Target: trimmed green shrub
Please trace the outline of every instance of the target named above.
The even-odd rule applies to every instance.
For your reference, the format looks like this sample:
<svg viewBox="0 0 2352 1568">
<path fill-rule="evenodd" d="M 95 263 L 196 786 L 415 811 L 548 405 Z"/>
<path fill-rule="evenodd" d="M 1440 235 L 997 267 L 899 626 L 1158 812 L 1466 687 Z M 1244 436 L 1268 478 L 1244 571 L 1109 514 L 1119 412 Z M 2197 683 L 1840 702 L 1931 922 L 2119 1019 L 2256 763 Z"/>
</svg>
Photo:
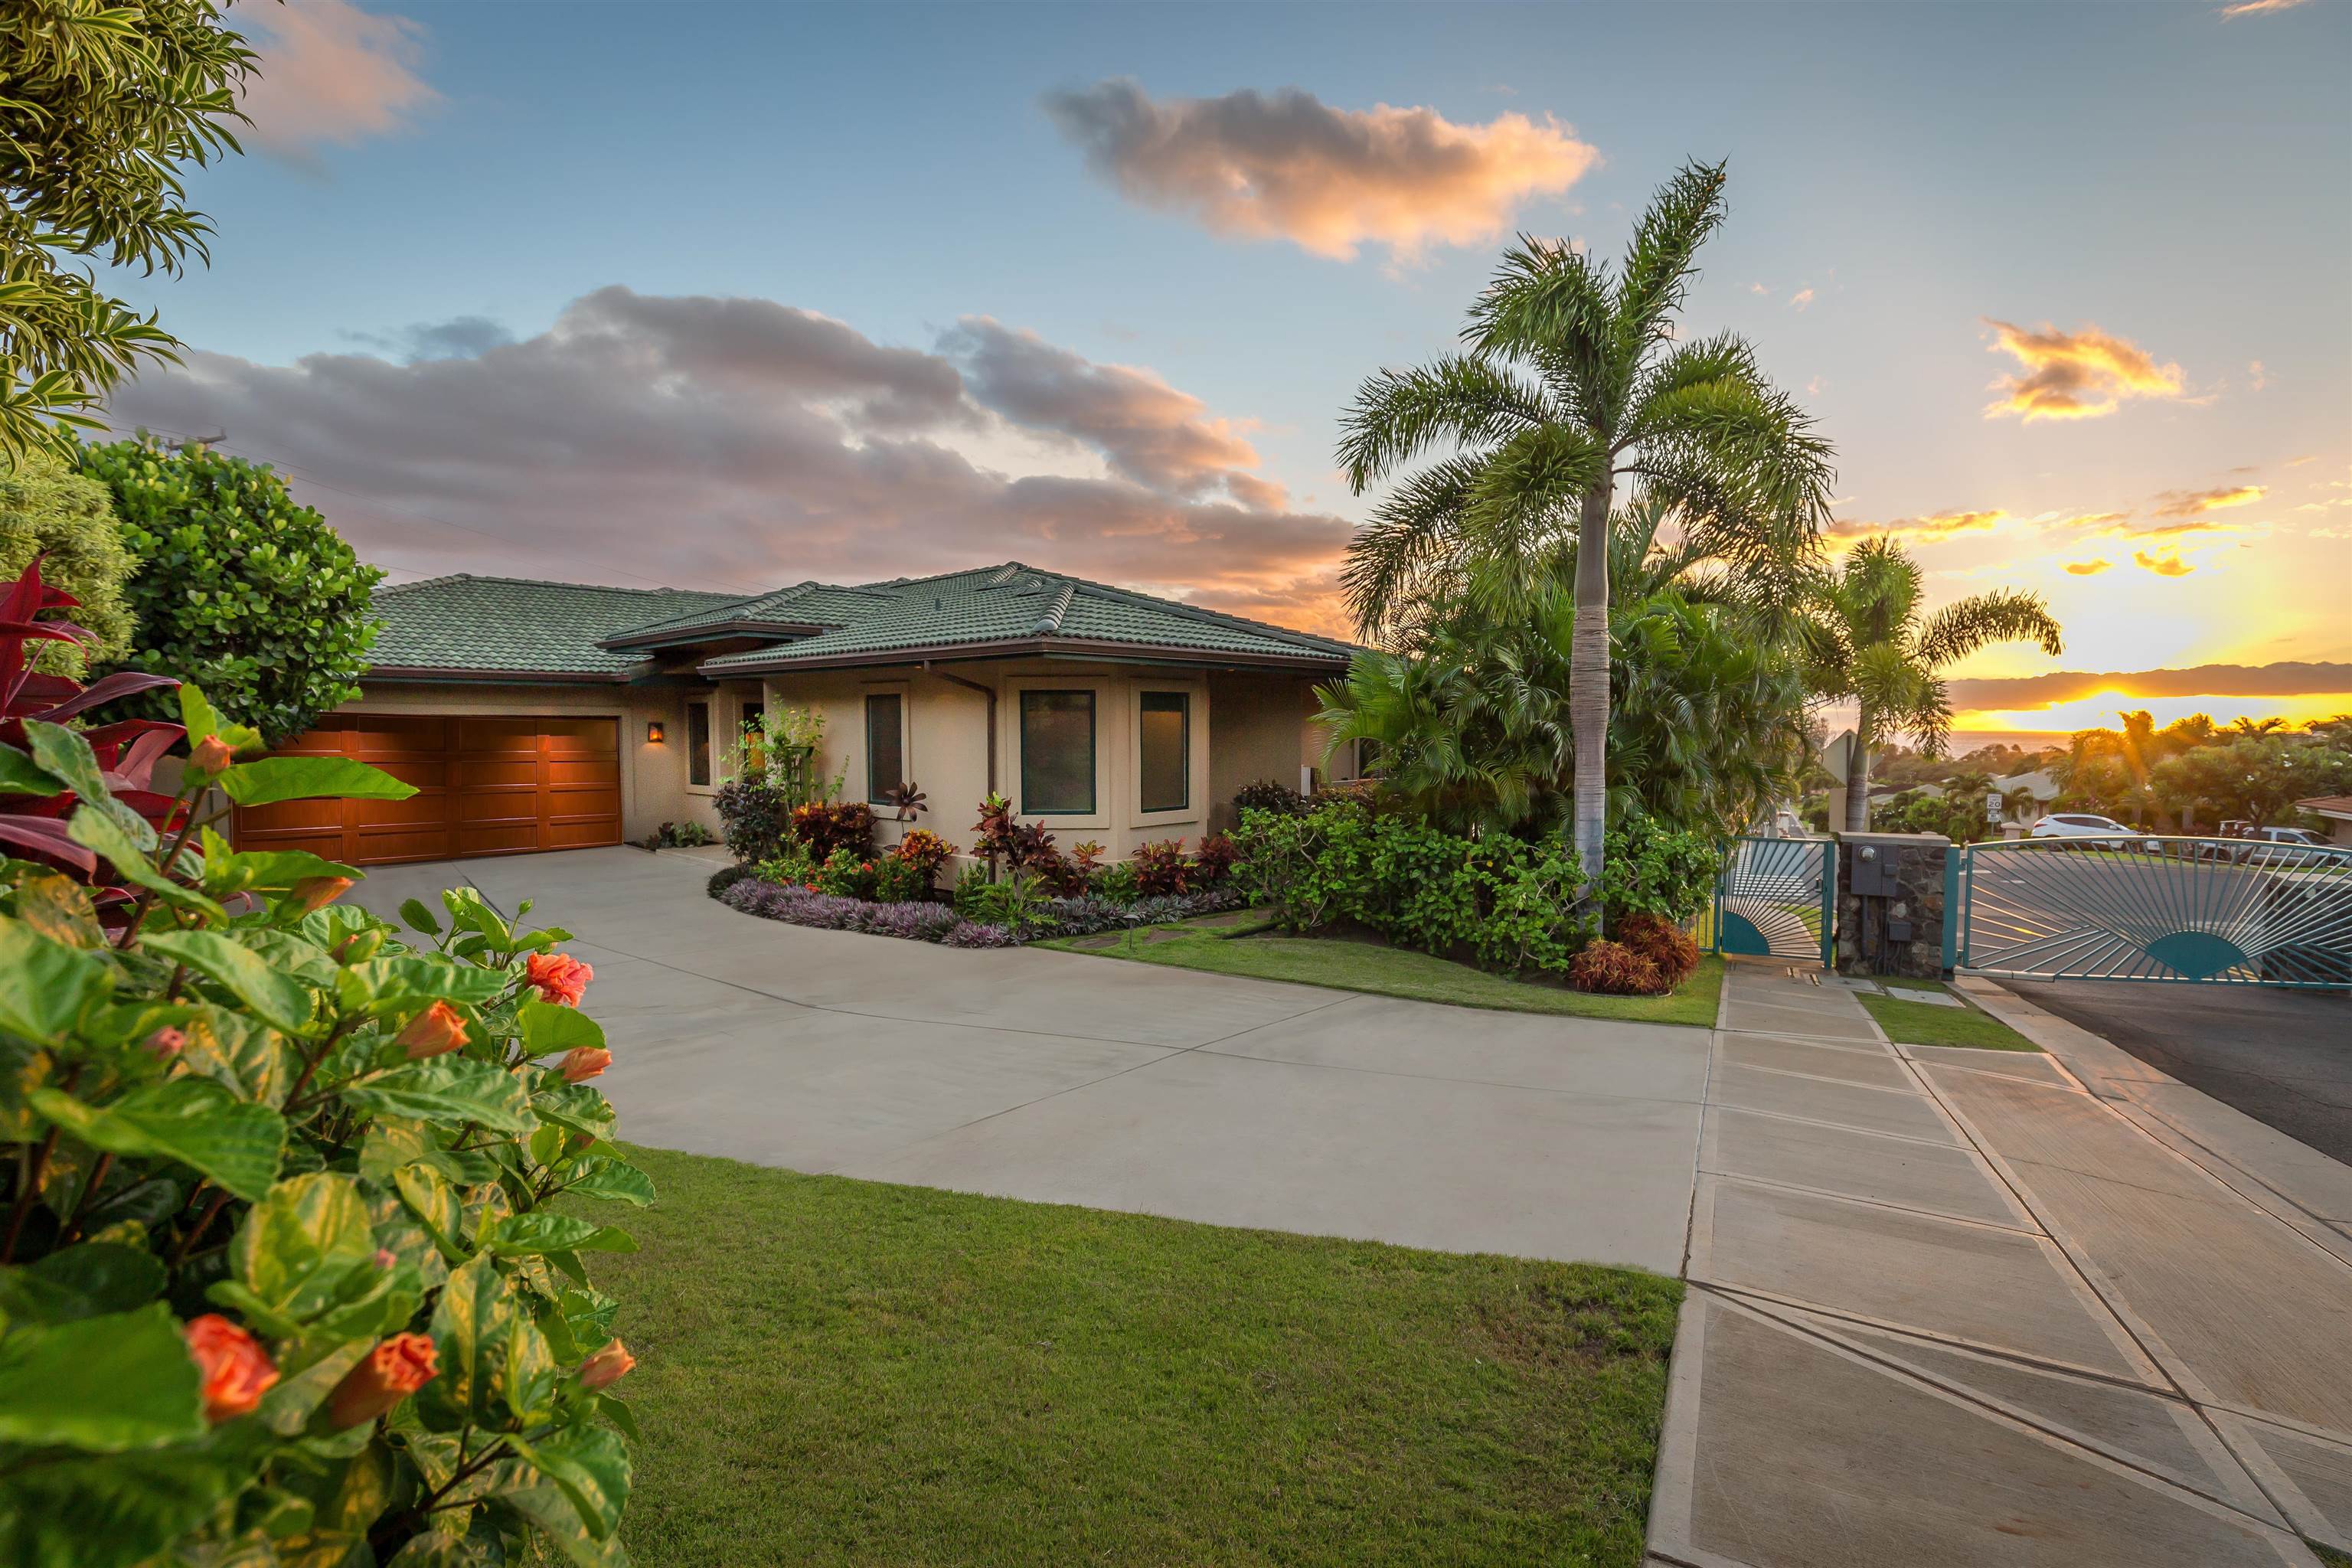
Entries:
<svg viewBox="0 0 2352 1568">
<path fill-rule="evenodd" d="M 52 456 L 37 453 L 23 457 L 13 470 L 0 469 L 0 578 L 15 581 L 36 556 L 41 557 L 43 580 L 78 600 L 74 622 L 93 635 L 89 643 L 40 642 L 31 649 L 32 667 L 42 673 L 79 675 L 91 666 L 111 666 L 131 648 L 135 623 L 124 590 L 135 564 L 124 547 L 110 489 Z"/>
<path fill-rule="evenodd" d="M 86 448 L 81 471 L 110 488 L 124 544 L 136 564 L 125 593 L 139 629 L 122 665 L 197 681 L 226 720 L 253 726 L 274 746 L 310 728 L 320 715 L 359 694 L 358 681 L 381 624 L 371 617 L 372 593 L 383 573 L 364 563 L 317 510 L 296 503 L 270 468 L 196 446 L 168 453 L 143 437 Z M 139 700 L 152 717 L 169 718 L 170 699 L 152 694 Z"/>
<path fill-rule="evenodd" d="M 1722 848 L 1716 840 L 1702 834 L 1672 828 L 1645 813 L 1633 813 L 1612 819 L 1608 831 L 1601 891 L 1612 931 L 1622 916 L 1646 913 L 1672 925 L 1688 922 L 1708 901 L 1723 865 Z"/>
<path fill-rule="evenodd" d="M 1351 921 L 1367 926 L 1400 944 L 1446 957 L 1465 952 L 1483 965 L 1509 973 L 1532 967 L 1559 973 L 1591 933 L 1575 907 L 1580 879 L 1573 851 L 1558 837 L 1528 842 L 1504 835 L 1472 837 L 1451 834 L 1424 822 L 1377 814 L 1358 800 L 1331 799 L 1301 815 L 1252 809 L 1232 835 L 1234 881 L 1288 930 L 1304 931 Z"/>
</svg>

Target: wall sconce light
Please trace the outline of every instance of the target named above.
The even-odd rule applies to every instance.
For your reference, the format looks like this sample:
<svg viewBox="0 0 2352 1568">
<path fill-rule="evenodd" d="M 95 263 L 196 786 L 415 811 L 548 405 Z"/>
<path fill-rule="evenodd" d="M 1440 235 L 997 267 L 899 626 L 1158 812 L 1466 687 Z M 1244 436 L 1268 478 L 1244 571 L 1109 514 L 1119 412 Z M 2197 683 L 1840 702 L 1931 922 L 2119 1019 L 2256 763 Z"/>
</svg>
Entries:
<svg viewBox="0 0 2352 1568">
<path fill-rule="evenodd" d="M 665 739 L 665 729 L 662 721 L 656 720 L 647 722 L 646 738 L 648 744 L 662 744 Z"/>
</svg>

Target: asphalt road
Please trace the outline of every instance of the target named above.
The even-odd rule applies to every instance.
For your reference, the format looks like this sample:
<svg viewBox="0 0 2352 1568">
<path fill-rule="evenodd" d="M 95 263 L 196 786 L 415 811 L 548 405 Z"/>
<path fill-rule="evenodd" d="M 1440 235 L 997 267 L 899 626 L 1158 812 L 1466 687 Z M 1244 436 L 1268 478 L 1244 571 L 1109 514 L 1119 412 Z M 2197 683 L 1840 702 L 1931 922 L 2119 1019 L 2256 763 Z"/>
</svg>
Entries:
<svg viewBox="0 0 2352 1568">
<path fill-rule="evenodd" d="M 2292 991 L 2252 986 L 2082 980 L 2039 982 L 2003 977 L 2000 984 L 2029 1001 L 2105 1038 L 2139 1059 L 2341 1162 L 2352 1164 L 2352 995 L 2341 991 Z"/>
</svg>

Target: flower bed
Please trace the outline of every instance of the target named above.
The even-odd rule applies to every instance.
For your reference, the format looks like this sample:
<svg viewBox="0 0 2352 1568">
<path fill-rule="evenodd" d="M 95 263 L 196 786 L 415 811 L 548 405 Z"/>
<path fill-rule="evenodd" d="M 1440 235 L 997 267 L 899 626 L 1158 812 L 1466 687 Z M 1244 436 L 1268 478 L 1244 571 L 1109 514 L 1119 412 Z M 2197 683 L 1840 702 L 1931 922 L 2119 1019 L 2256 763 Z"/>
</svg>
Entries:
<svg viewBox="0 0 2352 1568">
<path fill-rule="evenodd" d="M 967 871 L 947 901 L 940 901 L 935 884 L 958 847 L 919 826 L 880 854 L 870 853 L 871 818 L 865 806 L 809 803 L 791 810 L 773 854 L 717 872 L 708 883 L 709 895 L 745 913 L 816 929 L 852 931 L 969 948 L 991 948 L 1180 920 L 1244 907 L 1249 900 L 1229 879 L 1235 850 L 1223 836 L 1208 836 L 1189 854 L 1178 839 L 1141 844 L 1129 861 L 1105 863 L 1100 843 L 1082 842 L 1065 853 L 1042 824 L 1018 824 L 1005 796 L 992 794 L 981 803 L 973 854 L 982 862 Z"/>
<path fill-rule="evenodd" d="M 713 896 L 741 912 L 814 929 L 849 931 L 971 948 L 1009 947 L 1050 938 L 1087 934 L 1138 924 L 1160 923 L 1244 907 L 1247 899 L 1236 889 L 1223 887 L 1193 893 L 1140 898 L 1126 903 L 1092 896 L 1037 900 L 1008 921 L 970 920 L 950 903 L 924 900 L 884 902 L 826 894 L 801 886 L 751 876 L 732 879 Z"/>
</svg>

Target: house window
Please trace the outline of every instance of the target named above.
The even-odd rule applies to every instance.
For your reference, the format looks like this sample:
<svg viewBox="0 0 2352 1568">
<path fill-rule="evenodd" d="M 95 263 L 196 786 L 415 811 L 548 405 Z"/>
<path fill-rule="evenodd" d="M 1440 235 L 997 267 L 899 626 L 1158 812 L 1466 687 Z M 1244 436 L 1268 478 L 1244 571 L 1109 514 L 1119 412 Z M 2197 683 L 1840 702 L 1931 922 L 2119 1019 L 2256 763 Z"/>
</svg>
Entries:
<svg viewBox="0 0 2352 1568">
<path fill-rule="evenodd" d="M 906 782 L 902 722 L 902 697 L 897 693 L 872 693 L 866 697 L 867 796 L 870 804 L 887 804 L 891 791 Z"/>
<path fill-rule="evenodd" d="M 1139 695 L 1139 809 L 1146 813 L 1181 810 L 1189 806 L 1189 693 L 1144 691 Z"/>
<path fill-rule="evenodd" d="M 1095 810 L 1095 694 L 1090 690 L 1031 690 L 1022 691 L 1020 715 L 1022 811 L 1024 815 L 1092 815 Z"/>
<path fill-rule="evenodd" d="M 709 786 L 711 781 L 710 709 L 708 701 L 688 701 L 687 706 L 687 746 L 689 772 L 688 784 L 694 786 Z"/>
<path fill-rule="evenodd" d="M 740 704 L 740 741 L 744 767 L 749 773 L 763 771 L 765 766 L 764 751 L 765 731 L 763 728 L 764 702 L 761 700 L 749 700 Z"/>
</svg>

